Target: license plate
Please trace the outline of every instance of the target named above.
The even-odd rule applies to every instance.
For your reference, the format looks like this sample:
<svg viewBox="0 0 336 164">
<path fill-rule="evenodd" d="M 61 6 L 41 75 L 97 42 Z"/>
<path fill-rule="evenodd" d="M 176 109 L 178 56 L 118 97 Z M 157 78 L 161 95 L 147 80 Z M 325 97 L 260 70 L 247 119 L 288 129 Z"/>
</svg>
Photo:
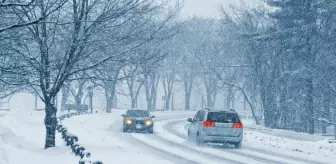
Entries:
<svg viewBox="0 0 336 164">
<path fill-rule="evenodd" d="M 137 129 L 141 129 L 143 127 L 139 124 L 137 124 L 136 127 Z"/>
</svg>

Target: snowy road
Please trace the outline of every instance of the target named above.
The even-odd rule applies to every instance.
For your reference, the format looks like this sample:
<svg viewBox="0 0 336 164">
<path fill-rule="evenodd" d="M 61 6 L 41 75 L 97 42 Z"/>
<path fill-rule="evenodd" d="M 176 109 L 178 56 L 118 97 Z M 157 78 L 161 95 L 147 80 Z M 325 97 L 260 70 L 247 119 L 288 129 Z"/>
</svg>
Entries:
<svg viewBox="0 0 336 164">
<path fill-rule="evenodd" d="M 273 152 L 271 151 L 254 148 L 248 145 L 244 145 L 241 149 L 230 149 L 229 144 L 228 146 L 224 146 L 224 150 L 222 145 L 220 148 L 219 146 L 215 147 L 209 147 L 209 148 L 218 150 L 222 152 L 228 153 L 229 157 L 236 156 L 235 158 L 239 158 L 242 159 L 242 157 L 247 158 L 250 162 L 257 163 L 264 163 L 285 164 L 324 164 L 329 162 L 325 160 L 324 161 L 320 161 L 310 158 L 309 160 L 309 156 L 305 156 L 301 158 L 294 156 L 290 156 L 285 154 Z M 187 135 L 186 130 L 188 126 L 188 124 L 183 120 L 173 121 L 169 121 L 165 122 L 162 127 L 166 131 L 186 141 L 187 139 Z M 174 138 L 175 142 L 179 139 Z M 183 127 L 183 131 L 182 129 L 181 127 Z M 254 160 L 256 161 L 252 161 L 252 159 Z M 218 154 L 220 154 L 219 151 Z"/>
<path fill-rule="evenodd" d="M 159 114 L 155 120 L 155 130 L 154 134 L 126 133 L 121 132 L 122 122 L 121 114 L 117 112 L 109 115 L 95 115 L 75 117 L 65 121 L 66 126 L 74 133 L 78 135 L 81 143 L 93 154 L 94 158 L 102 160 L 106 163 L 126 162 L 127 163 L 155 163 L 170 164 L 174 163 L 183 164 L 248 164 L 319 164 L 327 164 L 336 159 L 333 157 L 316 156 L 311 154 L 309 155 L 299 152 L 294 152 L 290 150 L 283 150 L 275 147 L 271 148 L 247 142 L 245 144 L 245 138 L 242 149 L 235 149 L 229 146 L 220 147 L 218 146 L 209 146 L 201 148 L 197 147 L 194 143 L 189 143 L 186 139 L 186 128 L 188 124 L 185 120 L 191 114 L 181 114 L 177 116 L 164 114 Z"/>
</svg>

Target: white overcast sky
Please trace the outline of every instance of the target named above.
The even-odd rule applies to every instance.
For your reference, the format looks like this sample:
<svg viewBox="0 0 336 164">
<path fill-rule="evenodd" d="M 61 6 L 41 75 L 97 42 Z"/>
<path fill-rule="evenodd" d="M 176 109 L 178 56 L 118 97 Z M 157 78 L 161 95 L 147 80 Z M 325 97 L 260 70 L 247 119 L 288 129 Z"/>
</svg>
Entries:
<svg viewBox="0 0 336 164">
<path fill-rule="evenodd" d="M 218 10 L 219 6 L 222 5 L 225 7 L 226 7 L 231 4 L 239 4 L 240 2 L 240 0 L 184 0 L 184 5 L 181 11 L 180 17 L 183 19 L 194 16 L 205 17 L 210 17 L 215 18 L 219 16 L 220 14 Z M 256 2 L 260 2 L 260 0 L 245 0 L 246 3 L 252 4 Z M 178 0 L 171 0 L 176 2 Z"/>
</svg>

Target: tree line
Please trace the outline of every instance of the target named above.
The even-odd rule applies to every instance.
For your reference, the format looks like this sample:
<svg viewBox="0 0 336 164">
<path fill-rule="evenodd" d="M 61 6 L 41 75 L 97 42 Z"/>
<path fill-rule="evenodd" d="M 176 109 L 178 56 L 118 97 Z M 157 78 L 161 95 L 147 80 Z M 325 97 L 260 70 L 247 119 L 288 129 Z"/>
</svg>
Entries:
<svg viewBox="0 0 336 164">
<path fill-rule="evenodd" d="M 335 30 L 335 2 L 320 0 L 298 1 L 274 1 L 270 0 L 265 3 L 255 6 L 250 6 L 245 3 L 234 6 L 220 8 L 221 15 L 220 19 L 193 17 L 183 22 L 177 34 L 172 37 L 169 43 L 162 48 L 167 53 L 167 57 L 150 65 L 139 65 L 132 68 L 123 68 L 120 72 L 124 73 L 132 69 L 136 70 L 133 75 L 124 79 L 129 87 L 132 107 L 136 107 L 136 103 L 140 88 L 144 87 L 147 103 L 147 108 L 151 110 L 156 108 L 156 93 L 159 84 L 163 86 L 165 98 L 165 108 L 169 108 L 174 86 L 178 84 L 183 86 L 184 100 L 184 109 L 189 110 L 191 102 L 191 95 L 196 93 L 197 88 L 201 88 L 201 92 L 204 96 L 204 106 L 214 107 L 216 101 L 224 101 L 218 98 L 219 93 L 225 96 L 225 108 L 233 108 L 238 94 L 242 97 L 252 112 L 257 124 L 263 124 L 268 127 L 292 130 L 309 133 L 321 132 L 326 133 L 327 123 L 332 122 L 335 111 L 334 97 L 336 85 L 334 75 L 336 71 L 334 48 Z"/>
<path fill-rule="evenodd" d="M 5 97 L 19 91 L 35 92 L 45 104 L 45 119 L 46 135 L 45 148 L 55 147 L 56 116 L 57 110 L 55 104 L 56 95 L 69 83 L 74 81 L 78 83 L 76 95 L 77 101 L 82 94 L 84 80 L 88 80 L 110 87 L 108 93 L 112 93 L 115 74 L 120 68 L 144 65 L 159 60 L 164 56 L 162 52 L 150 53 L 146 51 L 154 52 L 154 47 L 158 48 L 166 43 L 169 38 L 175 33 L 178 27 L 176 20 L 181 5 L 177 2 L 175 6 L 167 5 L 169 1 L 141 0 L 111 0 L 52 0 L 48 1 L 38 0 L 21 1 L 17 0 L 1 0 L 0 5 L 0 24 L 1 84 L 3 88 L 0 96 Z"/>
<path fill-rule="evenodd" d="M 334 99 L 336 91 L 335 75 L 336 71 L 336 61 L 334 52 L 335 26 L 335 3 L 327 0 L 289 1 L 268 0 L 265 4 L 251 7 L 243 3 L 239 5 L 219 8 L 221 15 L 220 19 L 194 17 L 183 21 L 177 21 L 180 4 L 168 7 L 168 1 L 140 0 L 109 1 L 103 0 L 52 0 L 47 2 L 42 0 L 33 0 L 25 2 L 7 0 L 0 2 L 0 31 L 1 77 L 0 83 L 2 87 L 1 98 L 22 90 L 37 93 L 45 104 L 46 148 L 55 146 L 56 111 L 55 98 L 58 93 L 62 93 L 62 104 L 66 104 L 68 97 L 72 95 L 77 105 L 83 104 L 88 85 L 103 89 L 105 95 L 107 113 L 116 106 L 118 93 L 130 96 L 131 107 L 137 107 L 137 102 L 141 89 L 144 89 L 148 110 L 156 109 L 158 85 L 162 85 L 165 96 L 165 107 L 169 109 L 174 87 L 178 84 L 183 86 L 185 111 L 191 109 L 192 96 L 199 89 L 205 96 L 201 99 L 205 106 L 214 107 L 216 101 L 225 101 L 225 108 L 233 108 L 238 95 L 243 97 L 258 124 L 263 124 L 268 127 L 293 130 L 310 133 L 318 131 L 326 132 L 326 125 L 319 120 L 330 120 L 336 105 Z M 121 84 L 125 84 L 128 89 L 127 93 L 117 88 Z M 223 94 L 225 99 L 218 100 L 218 94 Z"/>
</svg>

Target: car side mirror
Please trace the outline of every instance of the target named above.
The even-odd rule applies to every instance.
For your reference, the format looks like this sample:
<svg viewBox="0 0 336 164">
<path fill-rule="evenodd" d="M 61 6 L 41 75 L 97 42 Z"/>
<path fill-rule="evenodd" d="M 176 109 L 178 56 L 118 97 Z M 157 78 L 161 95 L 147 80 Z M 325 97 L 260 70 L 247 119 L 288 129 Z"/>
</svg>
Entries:
<svg viewBox="0 0 336 164">
<path fill-rule="evenodd" d="M 155 116 L 151 116 L 151 118 L 155 118 Z"/>
<path fill-rule="evenodd" d="M 126 115 L 124 114 L 120 115 L 123 117 L 126 117 Z"/>
<path fill-rule="evenodd" d="M 192 118 L 188 118 L 187 121 L 189 122 L 193 122 Z"/>
</svg>

